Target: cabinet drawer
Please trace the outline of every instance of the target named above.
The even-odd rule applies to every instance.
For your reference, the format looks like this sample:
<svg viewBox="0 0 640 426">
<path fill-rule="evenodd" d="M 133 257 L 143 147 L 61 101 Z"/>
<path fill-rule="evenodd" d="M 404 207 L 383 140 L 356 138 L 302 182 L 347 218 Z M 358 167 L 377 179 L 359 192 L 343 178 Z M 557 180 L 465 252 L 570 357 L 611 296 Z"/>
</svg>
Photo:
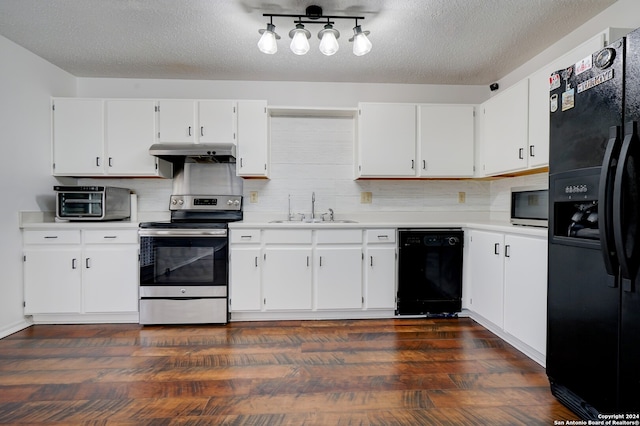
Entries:
<svg viewBox="0 0 640 426">
<path fill-rule="evenodd" d="M 330 244 L 349 243 L 362 244 L 362 229 L 353 229 L 345 230 L 331 229 L 329 230 L 318 230 L 316 234 L 317 243 L 322 244 Z"/>
<path fill-rule="evenodd" d="M 267 243 L 296 244 L 311 244 L 312 240 L 312 231 L 309 229 L 303 230 L 295 229 L 297 230 L 289 229 L 268 229 L 264 231 L 264 241 Z"/>
<path fill-rule="evenodd" d="M 371 229 L 366 231 L 367 235 L 367 241 L 369 244 L 374 243 L 396 243 L 396 229 Z"/>
<path fill-rule="evenodd" d="M 84 243 L 89 244 L 138 244 L 138 235 L 137 230 L 115 230 L 84 230 L 83 235 Z"/>
<path fill-rule="evenodd" d="M 230 242 L 235 244 L 238 243 L 259 243 L 261 235 L 259 229 L 244 229 L 240 230 L 230 230 Z"/>
<path fill-rule="evenodd" d="M 80 244 L 81 240 L 80 235 L 80 230 L 28 230 L 23 232 L 24 244 Z"/>
</svg>

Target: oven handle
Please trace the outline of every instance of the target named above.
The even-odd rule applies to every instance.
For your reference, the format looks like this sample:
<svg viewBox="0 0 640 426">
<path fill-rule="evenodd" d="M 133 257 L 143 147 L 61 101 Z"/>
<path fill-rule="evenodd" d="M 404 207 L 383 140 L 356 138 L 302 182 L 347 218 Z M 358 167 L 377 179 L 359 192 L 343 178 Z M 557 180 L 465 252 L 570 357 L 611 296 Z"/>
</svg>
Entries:
<svg viewBox="0 0 640 426">
<path fill-rule="evenodd" d="M 207 229 L 181 230 L 174 229 L 170 230 L 160 229 L 151 229 L 146 228 L 138 230 L 141 237 L 208 237 L 227 238 L 227 229 L 213 229 L 215 230 Z"/>
</svg>

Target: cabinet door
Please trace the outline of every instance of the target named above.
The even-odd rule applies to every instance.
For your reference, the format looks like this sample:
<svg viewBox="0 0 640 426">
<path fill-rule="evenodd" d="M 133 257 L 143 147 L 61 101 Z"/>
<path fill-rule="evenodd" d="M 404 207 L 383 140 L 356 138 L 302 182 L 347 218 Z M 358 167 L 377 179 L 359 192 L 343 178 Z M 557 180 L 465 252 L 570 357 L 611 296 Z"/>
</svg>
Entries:
<svg viewBox="0 0 640 426">
<path fill-rule="evenodd" d="M 365 260 L 366 264 L 365 268 L 365 305 L 367 309 L 396 309 L 396 247 L 377 246 L 375 247 L 367 247 L 366 251 Z"/>
<path fill-rule="evenodd" d="M 169 143 L 195 143 L 197 133 L 195 120 L 196 116 L 196 102 L 189 100 L 161 100 L 159 104 L 158 124 L 159 128 L 159 141 Z"/>
<path fill-rule="evenodd" d="M 412 104 L 373 104 L 364 103 L 359 106 L 358 128 L 359 177 L 405 177 L 416 176 L 416 106 Z"/>
<path fill-rule="evenodd" d="M 506 235 L 505 240 L 505 257 L 504 276 L 505 284 L 504 307 L 504 330 L 541 353 L 546 354 L 547 258 L 547 240 L 540 238 L 535 238 L 511 235 Z"/>
<path fill-rule="evenodd" d="M 317 290 L 316 309 L 360 309 L 362 305 L 362 247 L 334 247 L 330 248 L 316 248 Z"/>
<path fill-rule="evenodd" d="M 470 239 L 470 257 L 468 265 L 470 269 L 471 285 L 470 309 L 499 327 L 503 328 L 503 249 L 503 235 L 498 233 L 471 230 Z"/>
<path fill-rule="evenodd" d="M 115 245 L 103 246 L 97 245 L 85 247 L 82 263 L 82 278 L 83 310 L 87 313 L 134 312 L 138 310 L 138 245 Z"/>
<path fill-rule="evenodd" d="M 482 104 L 482 108 L 484 115 L 484 132 L 482 140 L 482 151 L 484 162 L 484 174 L 490 175 L 513 171 L 527 169 L 528 125 L 528 79 L 525 79 Z"/>
<path fill-rule="evenodd" d="M 109 100 L 105 102 L 106 114 L 106 128 L 107 174 L 112 175 L 135 176 L 157 176 L 157 159 L 149 154 L 149 147 L 155 142 L 156 134 L 156 102 L 149 100 Z"/>
<path fill-rule="evenodd" d="M 237 127 L 238 131 L 237 150 L 237 172 L 239 176 L 268 177 L 269 153 L 268 123 L 267 112 L 267 105 L 266 101 L 238 101 L 238 122 Z"/>
<path fill-rule="evenodd" d="M 266 247 L 263 265 L 263 286 L 265 309 L 270 310 L 309 310 L 313 307 L 311 297 L 312 291 L 312 254 L 311 249 L 296 247 Z"/>
<path fill-rule="evenodd" d="M 198 102 L 198 113 L 199 121 L 197 129 L 197 136 L 200 143 L 236 143 L 236 108 L 235 101 L 227 100 L 207 100 Z"/>
<path fill-rule="evenodd" d="M 25 314 L 64 313 L 81 313 L 81 249 L 61 246 L 52 246 L 47 248 L 25 248 L 24 257 Z"/>
<path fill-rule="evenodd" d="M 75 176 L 100 175 L 104 174 L 104 154 L 103 101 L 94 99 L 61 99 L 54 99 L 53 124 L 53 174 L 57 176 Z"/>
<path fill-rule="evenodd" d="M 474 175 L 474 106 L 460 105 L 419 105 L 419 162 L 418 166 L 420 176 L 431 177 L 468 177 Z"/>
<path fill-rule="evenodd" d="M 260 247 L 232 247 L 230 251 L 230 285 L 231 311 L 259 311 L 262 305 L 261 284 L 260 274 L 262 269 L 260 267 L 261 261 L 260 257 L 261 253 Z"/>
</svg>

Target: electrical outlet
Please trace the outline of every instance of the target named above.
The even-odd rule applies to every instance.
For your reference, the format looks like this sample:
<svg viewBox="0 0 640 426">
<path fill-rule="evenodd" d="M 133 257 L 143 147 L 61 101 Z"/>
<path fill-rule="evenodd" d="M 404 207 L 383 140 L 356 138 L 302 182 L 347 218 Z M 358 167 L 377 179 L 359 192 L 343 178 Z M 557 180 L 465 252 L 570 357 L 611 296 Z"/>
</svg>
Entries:
<svg viewBox="0 0 640 426">
<path fill-rule="evenodd" d="M 257 203 L 258 201 L 258 192 L 256 191 L 250 191 L 250 195 L 249 199 L 250 203 Z"/>
<path fill-rule="evenodd" d="M 458 192 L 458 203 L 465 203 L 466 199 L 466 193 L 464 192 Z"/>
<path fill-rule="evenodd" d="M 361 203 L 364 204 L 371 204 L 372 202 L 372 192 L 361 192 Z"/>
</svg>

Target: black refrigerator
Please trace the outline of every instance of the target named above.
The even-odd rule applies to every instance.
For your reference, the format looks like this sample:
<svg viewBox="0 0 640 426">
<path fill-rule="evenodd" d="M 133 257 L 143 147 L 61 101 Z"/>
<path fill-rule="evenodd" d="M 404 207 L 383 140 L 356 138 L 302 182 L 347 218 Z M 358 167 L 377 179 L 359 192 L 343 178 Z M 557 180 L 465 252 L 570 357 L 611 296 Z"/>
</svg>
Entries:
<svg viewBox="0 0 640 426">
<path fill-rule="evenodd" d="M 640 413 L 640 286 L 638 281 L 640 185 L 640 142 L 637 123 L 640 119 L 640 31 L 636 30 L 598 52 L 550 76 L 550 116 L 548 305 L 546 370 L 554 396 L 583 419 L 598 419 L 599 414 Z"/>
</svg>

